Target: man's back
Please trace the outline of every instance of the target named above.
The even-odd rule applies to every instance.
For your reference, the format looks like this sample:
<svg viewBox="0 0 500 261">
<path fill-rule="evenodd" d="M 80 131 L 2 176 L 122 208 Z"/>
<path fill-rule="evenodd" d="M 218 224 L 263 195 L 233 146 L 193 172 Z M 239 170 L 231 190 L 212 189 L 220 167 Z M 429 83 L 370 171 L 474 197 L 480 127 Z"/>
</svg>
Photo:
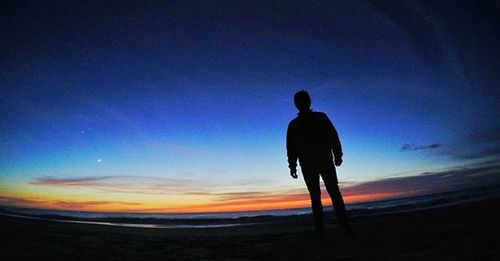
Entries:
<svg viewBox="0 0 500 261">
<path fill-rule="evenodd" d="M 287 147 L 289 159 L 289 164 L 293 164 L 298 158 L 302 166 L 303 165 L 329 165 L 333 164 L 332 153 L 332 149 L 336 157 L 342 157 L 342 152 L 341 147 L 337 132 L 326 114 L 320 112 L 306 111 L 307 112 L 302 112 L 294 119 L 289 123 L 287 134 Z"/>
</svg>

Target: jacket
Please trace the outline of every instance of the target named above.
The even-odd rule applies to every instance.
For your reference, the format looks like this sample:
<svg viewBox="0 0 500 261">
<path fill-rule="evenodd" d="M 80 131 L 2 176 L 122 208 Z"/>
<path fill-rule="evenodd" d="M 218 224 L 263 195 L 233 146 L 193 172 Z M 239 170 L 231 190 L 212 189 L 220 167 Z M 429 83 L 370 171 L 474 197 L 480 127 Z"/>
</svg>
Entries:
<svg viewBox="0 0 500 261">
<path fill-rule="evenodd" d="M 342 149 L 338 134 L 334 126 L 326 114 L 321 112 L 314 112 L 310 110 L 306 112 L 300 112 L 297 117 L 290 121 L 287 131 L 286 144 L 289 168 L 296 169 L 298 159 L 302 167 L 319 166 L 330 166 L 333 162 L 332 151 L 335 158 L 340 158 L 343 156 Z"/>
</svg>

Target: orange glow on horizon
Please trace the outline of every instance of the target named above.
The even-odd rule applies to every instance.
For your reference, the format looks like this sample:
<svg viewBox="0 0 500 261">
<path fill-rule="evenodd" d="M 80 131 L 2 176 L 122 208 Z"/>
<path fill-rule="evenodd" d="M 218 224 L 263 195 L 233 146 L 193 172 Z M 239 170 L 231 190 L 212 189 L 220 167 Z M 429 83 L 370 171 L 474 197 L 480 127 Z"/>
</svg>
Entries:
<svg viewBox="0 0 500 261">
<path fill-rule="evenodd" d="M 293 193 L 281 195 L 273 194 L 246 198 L 227 200 L 229 201 L 215 200 L 203 202 L 197 201 L 177 202 L 167 203 L 159 201 L 152 201 L 104 200 L 96 199 L 88 200 L 84 200 L 73 198 L 68 198 L 60 199 L 56 197 L 0 197 L 0 204 L 9 206 L 35 208 L 58 210 L 82 211 L 99 212 L 124 212 L 147 213 L 165 213 L 228 212 L 273 210 L 283 209 L 304 208 L 310 207 L 310 201 L 308 193 Z M 393 198 L 406 195 L 405 193 L 383 192 L 378 193 L 366 194 L 344 194 L 344 200 L 346 204 L 351 204 Z M 326 193 L 323 193 L 322 201 L 324 206 L 328 207 L 331 203 L 330 199 Z"/>
</svg>

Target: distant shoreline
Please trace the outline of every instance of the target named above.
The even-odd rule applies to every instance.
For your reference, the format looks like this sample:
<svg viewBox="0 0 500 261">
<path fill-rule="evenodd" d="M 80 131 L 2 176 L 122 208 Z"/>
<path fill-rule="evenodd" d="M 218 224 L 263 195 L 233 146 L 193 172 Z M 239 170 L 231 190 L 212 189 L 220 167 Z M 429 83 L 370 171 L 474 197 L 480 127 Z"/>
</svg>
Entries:
<svg viewBox="0 0 500 261">
<path fill-rule="evenodd" d="M 283 214 L 276 210 L 270 211 L 252 212 L 256 216 L 239 216 L 231 217 L 223 216 L 227 213 L 222 213 L 217 217 L 217 213 L 209 215 L 214 217 L 195 216 L 195 218 L 172 218 L 169 216 L 164 217 L 160 215 L 158 217 L 144 216 L 124 213 L 121 217 L 119 213 L 113 214 L 119 216 L 109 216 L 95 217 L 56 215 L 60 212 L 53 212 L 47 211 L 47 215 L 43 212 L 34 214 L 29 212 L 29 208 L 26 213 L 13 211 L 6 208 L 0 209 L 0 215 L 18 218 L 58 222 L 86 224 L 109 226 L 163 229 L 186 228 L 217 228 L 266 224 L 285 222 L 308 222 L 311 218 L 310 209 L 301 209 L 283 210 Z M 500 186 L 496 185 L 490 186 L 458 191 L 419 196 L 392 200 L 397 202 L 401 205 L 395 205 L 391 206 L 391 200 L 386 200 L 370 203 L 376 206 L 380 209 L 358 209 L 354 207 L 347 212 L 351 218 L 362 217 L 369 217 L 401 213 L 408 213 L 469 203 L 490 199 L 500 198 Z M 332 211 L 328 206 L 325 212 L 328 216 L 333 216 Z M 383 208 L 379 207 L 387 203 L 390 206 Z M 458 199 L 455 194 L 460 195 L 463 199 Z M 426 199 L 422 203 L 416 199 Z"/>
<path fill-rule="evenodd" d="M 168 229 L 153 229 L 95 225 L 91 224 L 60 222 L 0 216 L 0 237 L 6 239 L 1 250 L 1 255 L 4 260 L 27 260 L 38 258 L 53 260 L 81 259 L 86 260 L 243 260 L 494 260 L 500 260 L 500 197 L 483 199 L 446 206 L 417 211 L 370 216 L 359 216 L 351 219 L 354 235 L 347 234 L 342 231 L 335 220 L 327 219 L 326 236 L 317 239 L 312 236 L 313 224 L 309 218 L 299 221 L 280 222 L 246 226 L 227 227 Z"/>
</svg>

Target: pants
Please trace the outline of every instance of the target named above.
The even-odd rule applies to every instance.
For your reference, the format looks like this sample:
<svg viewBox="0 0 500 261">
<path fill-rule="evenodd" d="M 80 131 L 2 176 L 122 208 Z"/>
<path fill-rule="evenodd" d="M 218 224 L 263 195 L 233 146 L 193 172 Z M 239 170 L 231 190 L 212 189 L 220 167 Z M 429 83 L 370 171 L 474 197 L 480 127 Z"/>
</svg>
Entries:
<svg viewBox="0 0 500 261">
<path fill-rule="evenodd" d="M 335 168 L 332 164 L 331 166 L 311 167 L 301 167 L 303 176 L 310 195 L 313 214 L 316 230 L 322 231 L 324 229 L 323 214 L 323 208 L 321 200 L 320 175 L 329 194 L 338 220 L 341 226 L 345 228 L 349 228 L 349 225 L 346 213 L 344 202 L 338 186 L 338 181 Z"/>
</svg>

